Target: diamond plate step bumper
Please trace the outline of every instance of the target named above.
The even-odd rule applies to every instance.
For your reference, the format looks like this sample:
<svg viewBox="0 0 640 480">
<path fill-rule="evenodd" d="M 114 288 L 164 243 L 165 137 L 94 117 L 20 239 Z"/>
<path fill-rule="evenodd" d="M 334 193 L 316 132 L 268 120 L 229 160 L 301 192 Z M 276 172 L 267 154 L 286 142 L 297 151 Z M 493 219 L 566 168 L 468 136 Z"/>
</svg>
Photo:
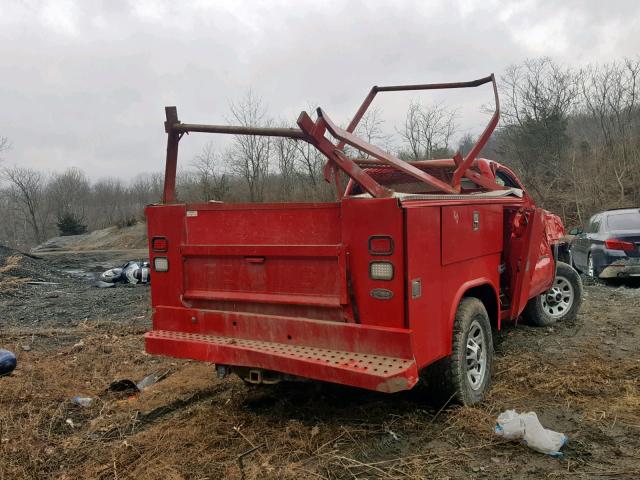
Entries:
<svg viewBox="0 0 640 480">
<path fill-rule="evenodd" d="M 412 388 L 418 380 L 418 371 L 414 360 L 401 358 L 289 344 L 277 343 L 220 336 L 159 330 L 154 330 L 145 335 L 145 350 L 150 353 L 211 362 L 226 365 L 261 368 L 303 377 L 390 393 Z"/>
</svg>

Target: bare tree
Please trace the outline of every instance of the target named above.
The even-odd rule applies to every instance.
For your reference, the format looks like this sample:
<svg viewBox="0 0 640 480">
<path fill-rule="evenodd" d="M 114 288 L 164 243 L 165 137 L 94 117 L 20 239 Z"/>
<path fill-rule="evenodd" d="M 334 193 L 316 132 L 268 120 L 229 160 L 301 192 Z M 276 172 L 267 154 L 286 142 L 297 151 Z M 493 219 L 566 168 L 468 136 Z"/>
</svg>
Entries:
<svg viewBox="0 0 640 480">
<path fill-rule="evenodd" d="M 355 133 L 370 144 L 375 145 L 388 152 L 391 148 L 391 136 L 385 133 L 384 128 L 385 121 L 382 117 L 382 112 L 377 106 L 372 109 L 367 111 L 358 124 Z M 368 158 L 369 154 L 363 154 L 364 158 Z"/>
<path fill-rule="evenodd" d="M 192 164 L 196 170 L 198 175 L 198 183 L 200 187 L 202 197 L 206 200 L 223 200 L 229 192 L 230 187 L 228 175 L 220 166 L 220 158 L 214 147 L 212 142 L 208 142 L 203 148 L 201 152 L 196 156 Z"/>
<path fill-rule="evenodd" d="M 234 137 L 234 143 L 231 150 L 233 172 L 245 180 L 249 191 L 250 201 L 262 201 L 264 197 L 264 186 L 269 173 L 269 167 L 272 144 L 272 138 L 252 135 L 239 135 Z M 266 108 L 259 97 L 254 96 L 252 92 L 248 91 L 240 102 L 230 104 L 230 108 L 233 119 L 241 125 L 255 127 L 268 126 L 272 123 L 267 114 Z"/>
<path fill-rule="evenodd" d="M 282 199 L 291 199 L 294 194 L 297 171 L 296 169 L 298 146 L 295 140 L 288 138 L 275 138 L 273 144 L 276 160 L 280 176 L 280 194 Z"/>
<path fill-rule="evenodd" d="M 128 197 L 126 185 L 119 178 L 106 178 L 98 181 L 93 185 L 92 190 L 91 202 L 90 206 L 91 210 L 92 227 L 97 228 L 104 228 L 115 225 L 124 226 L 133 223 L 136 217 L 135 207 L 130 202 Z"/>
<path fill-rule="evenodd" d="M 141 213 L 143 208 L 149 204 L 160 202 L 162 197 L 164 181 L 164 175 L 159 172 L 149 173 L 141 174 L 135 177 L 129 187 L 129 192 L 132 200 Z"/>
<path fill-rule="evenodd" d="M 2 169 L 2 177 L 9 182 L 10 186 L 9 194 L 13 200 L 15 205 L 20 211 L 32 229 L 35 240 L 38 242 L 44 241 L 44 232 L 48 219 L 49 210 L 46 208 L 44 190 L 45 179 L 44 175 L 36 170 L 14 166 Z"/>
<path fill-rule="evenodd" d="M 8 138 L 6 137 L 0 136 L 0 153 L 9 149 L 10 148 L 10 144 Z M 2 157 L 0 157 L 0 160 L 2 160 Z"/>
<path fill-rule="evenodd" d="M 437 156 L 448 154 L 451 138 L 456 128 L 455 121 L 456 113 L 439 105 L 425 106 L 413 100 L 409 106 L 405 119 L 404 127 L 399 133 L 403 140 L 406 150 L 404 156 L 413 160 L 424 159 L 431 159 Z"/>
<path fill-rule="evenodd" d="M 524 127 L 530 120 L 546 123 L 554 121 L 558 117 L 563 118 L 567 116 L 575 102 L 578 93 L 575 74 L 570 68 L 560 66 L 547 57 L 525 60 L 522 64 L 509 66 L 501 78 L 502 110 L 502 118 Z"/>
<path fill-rule="evenodd" d="M 640 125 L 638 97 L 640 96 L 640 59 L 624 61 L 601 65 L 590 65 L 581 71 L 580 84 L 585 113 L 595 121 L 599 128 L 599 139 L 602 155 L 608 157 L 618 189 L 620 204 L 624 203 L 626 191 L 640 182 L 640 161 L 639 154 Z M 598 139 L 589 138 L 590 144 L 597 148 Z"/>
<path fill-rule="evenodd" d="M 464 158 L 472 149 L 476 142 L 475 138 L 469 133 L 465 133 L 460 139 L 458 143 L 458 150 Z"/>
<path fill-rule="evenodd" d="M 536 193 L 542 205 L 558 186 L 558 182 L 564 177 L 559 173 L 568 171 L 565 153 L 570 143 L 570 139 L 567 135 L 568 118 L 575 104 L 578 93 L 575 74 L 571 69 L 561 67 L 548 58 L 526 60 L 523 64 L 510 66 L 501 78 L 502 110 L 503 127 L 500 133 L 498 150 L 517 164 L 525 180 Z"/>
<path fill-rule="evenodd" d="M 322 184 L 322 169 L 326 159 L 317 149 L 306 142 L 295 142 L 297 153 L 298 170 L 305 181 L 309 181 L 314 191 Z"/>
<path fill-rule="evenodd" d="M 421 109 L 420 104 L 412 101 L 409 105 L 405 119 L 404 129 L 399 133 L 403 138 L 408 149 L 408 155 L 413 161 L 423 157 L 422 148 L 421 133 L 422 129 L 420 128 L 421 118 Z"/>
<path fill-rule="evenodd" d="M 90 183 L 84 172 L 77 168 L 70 168 L 65 171 L 54 175 L 48 183 L 46 189 L 51 208 L 58 221 L 65 217 L 72 218 L 80 222 L 86 221 L 86 209 L 87 201 L 90 195 Z"/>
</svg>

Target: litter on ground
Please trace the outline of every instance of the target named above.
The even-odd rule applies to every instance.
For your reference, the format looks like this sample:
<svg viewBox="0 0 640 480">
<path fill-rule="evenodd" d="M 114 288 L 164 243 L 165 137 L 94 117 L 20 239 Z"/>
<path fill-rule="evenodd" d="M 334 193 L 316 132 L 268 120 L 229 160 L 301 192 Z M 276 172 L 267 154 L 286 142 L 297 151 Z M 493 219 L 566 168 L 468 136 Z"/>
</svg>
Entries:
<svg viewBox="0 0 640 480">
<path fill-rule="evenodd" d="M 542 426 L 535 412 L 522 413 L 520 414 L 513 410 L 507 410 L 498 416 L 495 430 L 496 434 L 510 440 L 522 440 L 522 443 L 539 452 L 554 456 L 562 456 L 560 449 L 567 443 L 568 438 L 565 434 L 546 429 Z"/>
<path fill-rule="evenodd" d="M 15 354 L 8 350 L 0 349 L 0 376 L 6 375 L 12 372 L 16 367 L 17 362 Z"/>
</svg>

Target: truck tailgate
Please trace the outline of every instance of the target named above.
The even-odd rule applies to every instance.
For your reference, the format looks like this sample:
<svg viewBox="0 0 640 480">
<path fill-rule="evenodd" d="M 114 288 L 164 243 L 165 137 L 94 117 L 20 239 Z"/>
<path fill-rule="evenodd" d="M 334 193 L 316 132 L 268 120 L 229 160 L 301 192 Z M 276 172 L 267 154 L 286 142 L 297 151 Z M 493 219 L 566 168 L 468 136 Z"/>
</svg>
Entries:
<svg viewBox="0 0 640 480">
<path fill-rule="evenodd" d="M 294 315 L 310 318 L 338 320 L 342 318 L 341 305 L 347 304 L 345 263 L 341 245 L 340 222 L 340 207 L 336 202 L 323 204 L 245 205 L 209 204 L 188 207 L 184 219 L 184 241 L 181 247 L 183 262 L 183 299 L 191 303 L 192 307 L 238 311 L 259 311 L 263 313 Z"/>
<path fill-rule="evenodd" d="M 411 331 L 404 326 L 402 211 L 394 198 L 367 201 L 305 204 L 229 204 L 163 205 L 147 207 L 152 279 L 153 330 L 145 335 L 145 347 L 148 352 L 235 366 L 258 368 L 389 392 L 411 388 L 419 378 L 411 347 Z M 370 261 L 394 262 L 396 275 L 390 280 L 374 280 L 369 277 Z M 395 247 L 389 252 L 371 252 L 371 238 L 395 238 Z M 393 295 L 377 299 L 371 296 L 371 290 L 387 288 Z M 155 268 L 158 258 L 165 264 L 164 270 Z M 367 215 L 370 204 L 375 207 L 376 215 Z"/>
</svg>

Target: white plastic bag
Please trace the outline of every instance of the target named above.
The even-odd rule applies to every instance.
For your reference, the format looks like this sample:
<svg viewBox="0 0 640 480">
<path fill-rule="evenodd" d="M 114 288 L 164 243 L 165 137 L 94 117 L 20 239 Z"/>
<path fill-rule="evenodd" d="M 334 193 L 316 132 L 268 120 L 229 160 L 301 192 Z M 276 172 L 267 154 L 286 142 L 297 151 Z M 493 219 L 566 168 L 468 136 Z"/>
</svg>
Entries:
<svg viewBox="0 0 640 480">
<path fill-rule="evenodd" d="M 508 410 L 498 415 L 495 432 L 506 439 L 513 440 L 521 439 L 524 444 L 539 452 L 554 456 L 562 456 L 560 449 L 568 442 L 568 437 L 562 433 L 557 432 L 544 428 L 540 423 L 535 412 L 531 412 L 519 414 L 514 410 Z"/>
</svg>

